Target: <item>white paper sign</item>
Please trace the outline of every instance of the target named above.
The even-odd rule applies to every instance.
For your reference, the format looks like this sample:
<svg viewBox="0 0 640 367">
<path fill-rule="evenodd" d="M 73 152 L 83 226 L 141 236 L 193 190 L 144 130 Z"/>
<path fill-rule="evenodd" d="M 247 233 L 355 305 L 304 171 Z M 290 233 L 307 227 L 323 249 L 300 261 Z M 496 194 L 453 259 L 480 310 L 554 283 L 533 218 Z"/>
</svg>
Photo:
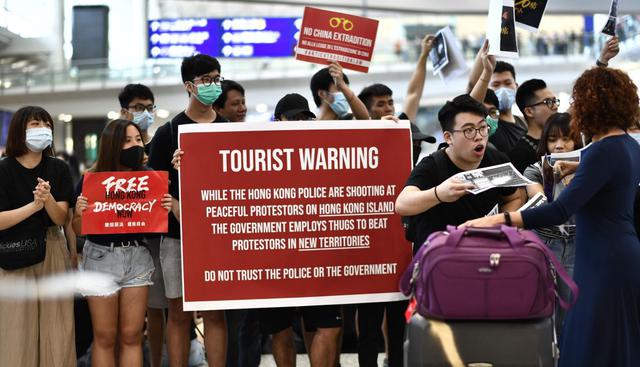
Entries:
<svg viewBox="0 0 640 367">
<path fill-rule="evenodd" d="M 491 0 L 488 15 L 487 36 L 490 45 L 489 54 L 492 55 L 510 58 L 519 58 L 515 25 L 514 0 Z"/>
</svg>

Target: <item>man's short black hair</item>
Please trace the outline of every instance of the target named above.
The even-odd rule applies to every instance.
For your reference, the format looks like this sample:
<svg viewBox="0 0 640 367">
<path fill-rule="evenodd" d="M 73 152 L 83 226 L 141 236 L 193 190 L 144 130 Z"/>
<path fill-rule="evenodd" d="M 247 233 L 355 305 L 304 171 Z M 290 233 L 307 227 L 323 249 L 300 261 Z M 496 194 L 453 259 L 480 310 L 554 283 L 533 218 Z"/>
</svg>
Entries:
<svg viewBox="0 0 640 367">
<path fill-rule="evenodd" d="M 495 108 L 499 108 L 499 100 L 497 96 L 493 90 L 489 89 L 488 88 L 485 96 L 484 103 L 494 106 Z"/>
<path fill-rule="evenodd" d="M 438 119 L 441 125 L 442 130 L 451 132 L 454 128 L 455 122 L 455 117 L 460 113 L 471 113 L 476 114 L 480 117 L 484 118 L 487 114 L 486 108 L 479 102 L 467 94 L 466 94 L 455 97 L 452 101 L 447 101 L 443 107 L 438 111 Z"/>
<path fill-rule="evenodd" d="M 373 97 L 379 97 L 392 96 L 392 90 L 384 84 L 377 83 L 366 87 L 362 90 L 358 97 L 363 103 L 369 111 L 371 107 Z"/>
<path fill-rule="evenodd" d="M 535 93 L 540 90 L 547 88 L 546 84 L 543 80 L 537 79 L 530 79 L 521 84 L 518 88 L 516 94 L 516 103 L 521 112 L 524 114 L 524 109 L 534 103 L 536 98 Z"/>
<path fill-rule="evenodd" d="M 181 68 L 182 82 L 193 81 L 197 77 L 215 71 L 221 72 L 221 66 L 217 59 L 205 54 L 199 54 L 188 57 L 185 57 L 182 62 Z"/>
<path fill-rule="evenodd" d="M 122 90 L 119 94 L 118 97 L 121 108 L 127 109 L 132 100 L 138 98 L 144 100 L 150 100 L 155 103 L 153 92 L 147 86 L 140 84 L 127 84 Z"/>
<path fill-rule="evenodd" d="M 310 86 L 311 92 L 315 103 L 318 108 L 321 104 L 321 99 L 318 95 L 318 90 L 323 90 L 328 91 L 330 87 L 334 82 L 332 77 L 329 72 L 329 67 L 320 70 L 313 75 L 311 79 Z M 343 74 L 344 83 L 349 84 L 349 80 L 346 74 Z"/>
<path fill-rule="evenodd" d="M 245 89 L 238 83 L 232 80 L 224 80 L 222 83 L 222 94 L 216 100 L 213 104 L 213 106 L 219 108 L 223 109 L 227 99 L 229 91 L 235 90 L 239 92 L 244 98 L 245 94 Z"/>
<path fill-rule="evenodd" d="M 516 74 L 513 65 L 503 61 L 497 61 L 495 66 L 494 73 L 510 72 L 511 73 L 514 80 L 515 82 L 516 78 Z"/>
</svg>

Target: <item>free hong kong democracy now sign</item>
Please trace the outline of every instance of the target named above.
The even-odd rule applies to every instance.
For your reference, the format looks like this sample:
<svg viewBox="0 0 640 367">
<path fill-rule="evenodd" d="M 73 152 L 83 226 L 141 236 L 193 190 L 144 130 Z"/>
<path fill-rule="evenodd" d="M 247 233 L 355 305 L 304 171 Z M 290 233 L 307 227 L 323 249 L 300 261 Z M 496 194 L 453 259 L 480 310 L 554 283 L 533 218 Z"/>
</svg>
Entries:
<svg viewBox="0 0 640 367">
<path fill-rule="evenodd" d="M 394 211 L 395 200 L 411 170 L 411 137 L 408 122 L 372 121 L 324 121 L 227 124 L 194 124 L 180 126 L 180 147 L 184 152 L 180 167 L 181 212 L 184 298 L 184 310 L 224 309 L 377 302 L 405 299 L 398 291 L 399 278 L 411 260 L 411 244 L 405 240 L 401 219 Z"/>
<path fill-rule="evenodd" d="M 166 171 L 118 171 L 116 172 L 106 172 L 86 173 L 83 180 L 82 193 L 88 200 L 88 208 L 83 212 L 82 227 L 82 234 L 146 233 L 163 233 L 167 231 L 168 223 L 168 211 L 161 206 L 162 197 L 168 192 L 168 175 Z"/>
<path fill-rule="evenodd" d="M 328 60 L 337 61 L 345 68 L 363 72 L 368 72 L 375 44 L 378 24 L 377 20 L 347 14 L 328 11 L 309 7 L 305 7 L 298 43 L 296 49 L 296 59 L 321 64 L 327 64 Z"/>
</svg>

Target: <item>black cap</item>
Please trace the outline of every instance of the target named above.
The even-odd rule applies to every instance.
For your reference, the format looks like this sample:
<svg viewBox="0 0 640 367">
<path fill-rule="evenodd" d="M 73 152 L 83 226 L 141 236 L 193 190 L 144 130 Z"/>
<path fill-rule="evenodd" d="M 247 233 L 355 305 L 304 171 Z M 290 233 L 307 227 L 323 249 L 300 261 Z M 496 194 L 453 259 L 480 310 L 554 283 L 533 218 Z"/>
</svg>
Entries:
<svg viewBox="0 0 640 367">
<path fill-rule="evenodd" d="M 410 123 L 411 126 L 412 140 L 423 141 L 425 141 L 429 143 L 436 143 L 436 141 L 435 137 L 422 133 L 422 132 L 416 124 L 412 123 Z"/>
<path fill-rule="evenodd" d="M 301 95 L 296 93 L 292 93 L 286 95 L 279 100 L 275 108 L 274 115 L 275 119 L 280 119 L 280 116 L 283 115 L 289 120 L 295 119 L 295 116 L 301 113 L 311 118 L 316 118 L 316 115 L 310 111 L 307 99 Z"/>
</svg>

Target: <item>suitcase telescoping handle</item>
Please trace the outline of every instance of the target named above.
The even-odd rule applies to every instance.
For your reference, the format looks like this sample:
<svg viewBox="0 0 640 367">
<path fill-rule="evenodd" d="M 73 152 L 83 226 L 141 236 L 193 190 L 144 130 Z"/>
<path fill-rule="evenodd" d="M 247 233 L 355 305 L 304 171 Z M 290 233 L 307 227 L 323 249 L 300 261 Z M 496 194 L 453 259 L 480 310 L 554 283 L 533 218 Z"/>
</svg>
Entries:
<svg viewBox="0 0 640 367">
<path fill-rule="evenodd" d="M 498 239 L 506 238 L 512 248 L 522 247 L 526 241 L 519 234 L 516 228 L 503 225 L 499 227 L 470 227 L 459 229 L 454 226 L 447 226 L 447 230 L 450 234 L 446 242 L 446 246 L 457 247 L 464 236 L 475 236 Z"/>
</svg>

